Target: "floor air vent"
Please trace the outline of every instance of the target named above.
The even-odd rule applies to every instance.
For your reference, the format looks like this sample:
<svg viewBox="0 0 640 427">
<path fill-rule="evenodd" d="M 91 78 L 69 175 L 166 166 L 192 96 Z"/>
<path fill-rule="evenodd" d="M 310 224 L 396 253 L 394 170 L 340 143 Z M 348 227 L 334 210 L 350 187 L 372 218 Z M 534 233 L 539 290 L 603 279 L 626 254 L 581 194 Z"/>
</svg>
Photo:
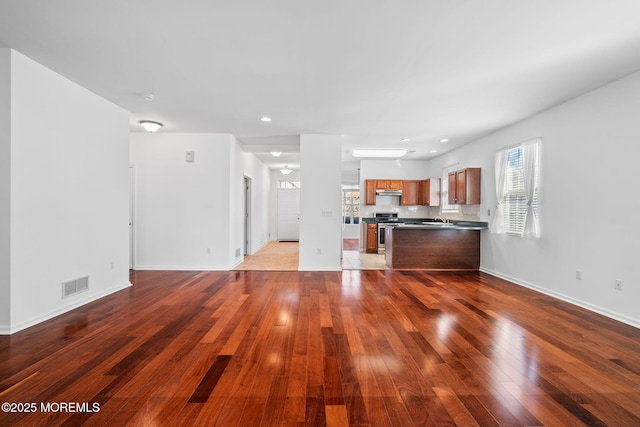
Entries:
<svg viewBox="0 0 640 427">
<path fill-rule="evenodd" d="M 89 290 L 89 276 L 83 277 L 68 281 L 62 283 L 62 297 L 65 298 L 74 294 Z"/>
</svg>

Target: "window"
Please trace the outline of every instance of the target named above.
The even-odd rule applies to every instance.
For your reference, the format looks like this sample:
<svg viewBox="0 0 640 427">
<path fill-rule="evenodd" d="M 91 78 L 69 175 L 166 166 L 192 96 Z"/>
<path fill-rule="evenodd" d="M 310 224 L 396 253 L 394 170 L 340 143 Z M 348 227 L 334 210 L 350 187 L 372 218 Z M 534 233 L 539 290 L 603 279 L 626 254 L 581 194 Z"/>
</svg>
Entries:
<svg viewBox="0 0 640 427">
<path fill-rule="evenodd" d="M 453 172 L 459 169 L 459 164 L 455 164 L 443 168 L 442 178 L 441 183 L 441 213 L 458 213 L 460 208 L 458 204 L 449 204 L 448 199 L 448 192 L 449 194 L 448 185 L 448 176 L 450 172 Z"/>
<path fill-rule="evenodd" d="M 343 209 L 343 224 L 359 224 L 360 195 L 359 189 L 347 188 L 343 188 L 343 201 L 342 205 Z"/>
<path fill-rule="evenodd" d="M 287 189 L 299 189 L 300 187 L 300 182 L 298 181 L 293 181 L 279 180 L 278 183 L 278 187 L 276 188 Z"/>
<path fill-rule="evenodd" d="M 538 201 L 539 197 L 539 163 L 540 139 L 532 141 L 518 146 L 500 150 L 496 154 L 496 195 L 498 202 L 498 208 L 494 220 L 492 231 L 496 233 L 515 235 L 523 237 L 539 237 Z"/>
</svg>

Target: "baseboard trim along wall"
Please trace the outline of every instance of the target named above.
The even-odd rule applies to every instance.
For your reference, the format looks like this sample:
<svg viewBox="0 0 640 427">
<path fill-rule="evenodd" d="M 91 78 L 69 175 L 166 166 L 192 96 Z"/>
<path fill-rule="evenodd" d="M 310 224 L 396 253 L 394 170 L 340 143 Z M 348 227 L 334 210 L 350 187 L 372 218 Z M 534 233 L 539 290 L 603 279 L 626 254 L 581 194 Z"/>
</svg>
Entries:
<svg viewBox="0 0 640 427">
<path fill-rule="evenodd" d="M 636 319 L 580 300 L 571 297 L 515 278 L 481 267 L 480 271 L 516 284 L 536 291 L 559 299 L 602 315 L 640 329 L 640 319 Z"/>
<path fill-rule="evenodd" d="M 132 286 L 132 283 L 128 281 L 124 283 L 108 290 L 79 299 L 64 307 L 30 319 L 8 328 L 5 326 L 0 328 L 0 335 L 10 335 L 53 318 L 60 315 L 114 293 Z"/>
<path fill-rule="evenodd" d="M 240 262 L 230 267 L 226 266 L 225 267 L 219 266 L 155 266 L 136 266 L 133 270 L 150 271 L 229 271 L 236 267 Z"/>
</svg>

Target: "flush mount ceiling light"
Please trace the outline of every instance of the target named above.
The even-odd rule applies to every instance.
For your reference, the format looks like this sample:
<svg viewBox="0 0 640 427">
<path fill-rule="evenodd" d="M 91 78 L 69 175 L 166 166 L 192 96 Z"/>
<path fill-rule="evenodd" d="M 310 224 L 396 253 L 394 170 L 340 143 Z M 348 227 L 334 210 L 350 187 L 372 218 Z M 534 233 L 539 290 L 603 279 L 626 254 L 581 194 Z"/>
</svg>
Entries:
<svg viewBox="0 0 640 427">
<path fill-rule="evenodd" d="M 405 138 L 401 139 L 401 142 L 408 142 L 411 140 L 408 138 Z"/>
<path fill-rule="evenodd" d="M 259 119 L 263 122 L 270 122 L 273 120 L 269 117 L 265 116 L 263 117 L 262 117 Z"/>
<path fill-rule="evenodd" d="M 147 101 L 152 102 L 150 101 L 154 101 L 155 97 L 155 95 L 151 93 L 145 93 L 141 94 L 141 97 Z"/>
<path fill-rule="evenodd" d="M 159 130 L 163 125 L 162 123 L 153 121 L 145 120 L 141 120 L 143 121 L 139 121 L 140 125 L 147 131 L 151 133 L 153 133 Z"/>
<path fill-rule="evenodd" d="M 407 154 L 407 150 L 403 149 L 355 149 L 351 152 L 354 157 L 367 158 L 398 158 L 403 156 Z"/>
<path fill-rule="evenodd" d="M 282 169 L 280 169 L 280 172 L 284 175 L 289 175 L 292 171 L 292 169 L 289 169 L 287 165 L 284 165 L 286 166 Z"/>
<path fill-rule="evenodd" d="M 281 152 L 271 152 L 271 155 L 274 157 L 279 157 L 281 154 Z"/>
<path fill-rule="evenodd" d="M 441 138 L 439 142 L 444 143 L 448 142 L 449 140 L 445 138 L 442 139 Z"/>
</svg>

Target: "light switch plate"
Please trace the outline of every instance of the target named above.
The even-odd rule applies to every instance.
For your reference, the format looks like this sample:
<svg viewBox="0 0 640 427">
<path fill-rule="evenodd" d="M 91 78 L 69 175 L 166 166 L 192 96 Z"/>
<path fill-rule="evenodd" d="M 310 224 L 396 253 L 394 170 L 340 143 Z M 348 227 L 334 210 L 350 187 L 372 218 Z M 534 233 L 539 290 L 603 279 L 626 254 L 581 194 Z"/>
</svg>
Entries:
<svg viewBox="0 0 640 427">
<path fill-rule="evenodd" d="M 195 159 L 195 152 L 192 150 L 188 150 L 190 151 L 186 151 L 186 162 L 194 163 Z"/>
</svg>

